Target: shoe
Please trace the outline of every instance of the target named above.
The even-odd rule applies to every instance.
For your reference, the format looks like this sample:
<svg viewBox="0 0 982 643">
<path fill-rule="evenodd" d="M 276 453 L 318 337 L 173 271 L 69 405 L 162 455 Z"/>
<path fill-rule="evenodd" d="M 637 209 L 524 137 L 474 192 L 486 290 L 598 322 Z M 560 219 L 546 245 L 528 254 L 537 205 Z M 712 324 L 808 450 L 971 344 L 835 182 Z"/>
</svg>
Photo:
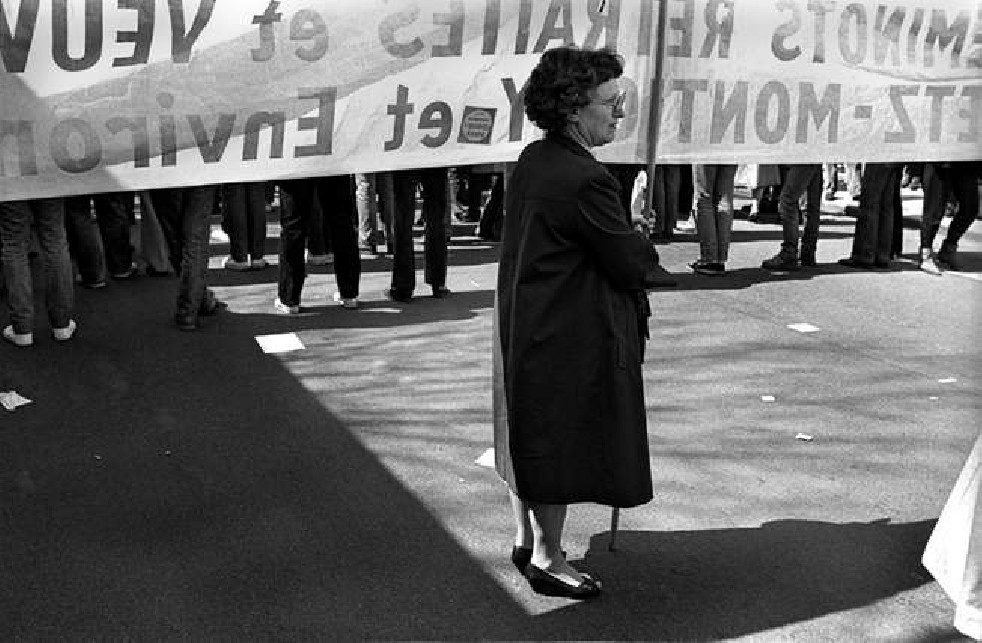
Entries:
<svg viewBox="0 0 982 643">
<path fill-rule="evenodd" d="M 851 256 L 837 260 L 837 263 L 843 266 L 852 268 L 869 270 L 875 268 L 875 264 L 871 262 L 866 262 L 858 260 Z"/>
<path fill-rule="evenodd" d="M 263 258 L 256 259 L 251 259 L 251 268 L 254 270 L 260 270 L 265 269 L 269 265 L 267 261 Z"/>
<path fill-rule="evenodd" d="M 445 298 L 451 294 L 451 290 L 445 286 L 432 286 L 432 297 L 439 299 Z"/>
<path fill-rule="evenodd" d="M 333 300 L 337 303 L 341 304 L 344 308 L 349 309 L 358 309 L 358 301 L 357 297 L 351 298 L 345 298 L 341 296 L 340 292 L 335 292 L 333 296 Z"/>
<path fill-rule="evenodd" d="M 920 269 L 924 272 L 932 275 L 941 276 L 942 274 L 942 268 L 938 264 L 935 256 L 931 248 L 921 248 L 921 254 Z"/>
<path fill-rule="evenodd" d="M 407 293 L 393 289 L 387 289 L 384 294 L 387 299 L 399 302 L 406 303 L 410 302 L 412 298 L 412 293 Z"/>
<path fill-rule="evenodd" d="M 27 347 L 33 345 L 33 333 L 16 333 L 12 325 L 8 325 L 3 329 L 2 334 L 3 339 L 19 347 Z"/>
<path fill-rule="evenodd" d="M 211 289 L 206 289 L 204 297 L 200 306 L 199 307 L 199 315 L 204 316 L 212 316 L 217 314 L 222 309 L 227 307 L 225 303 L 218 300 Z"/>
<path fill-rule="evenodd" d="M 689 264 L 690 268 L 696 273 L 704 275 L 718 276 L 725 273 L 724 265 L 722 263 L 710 262 L 703 262 L 702 259 Z"/>
<path fill-rule="evenodd" d="M 150 277 L 165 277 L 170 275 L 170 272 L 167 270 L 162 270 L 158 269 L 153 266 L 148 264 L 145 269 L 145 274 Z"/>
<path fill-rule="evenodd" d="M 944 242 L 936 256 L 936 260 L 940 268 L 944 270 L 960 271 L 962 267 L 956 256 L 956 248 L 946 242 Z"/>
<path fill-rule="evenodd" d="M 74 335 L 77 329 L 77 323 L 73 320 L 69 320 L 68 325 L 62 328 L 53 328 L 52 333 L 55 340 L 64 342 L 70 340 Z"/>
<path fill-rule="evenodd" d="M 570 585 L 530 563 L 525 570 L 525 575 L 532 589 L 538 594 L 582 600 L 594 598 L 600 595 L 600 587 L 591 579 L 586 579 L 577 585 Z"/>
<path fill-rule="evenodd" d="M 887 270 L 891 268 L 891 264 L 890 260 L 884 261 L 879 260 L 874 262 L 873 268 L 877 270 Z"/>
<path fill-rule="evenodd" d="M 114 273 L 111 275 L 114 279 L 123 280 L 130 278 L 137 274 L 138 268 L 137 264 L 132 264 L 125 270 L 120 272 Z"/>
<path fill-rule="evenodd" d="M 198 327 L 198 322 L 196 317 L 189 315 L 175 315 L 175 322 L 179 330 L 186 331 L 195 331 Z"/>
<path fill-rule="evenodd" d="M 531 547 L 517 546 L 518 545 L 512 547 L 511 558 L 512 562 L 518 571 L 524 575 L 526 569 L 531 561 L 533 551 Z M 567 554 L 565 550 L 560 552 L 563 558 L 567 558 Z"/>
<path fill-rule="evenodd" d="M 801 266 L 812 267 L 817 265 L 816 257 L 816 253 L 813 251 L 803 251 L 800 255 L 799 262 Z"/>
<path fill-rule="evenodd" d="M 223 230 L 219 229 L 215 229 L 210 232 L 209 239 L 210 243 L 219 244 L 227 244 L 230 240 L 228 234 Z"/>
<path fill-rule="evenodd" d="M 288 315 L 295 315 L 300 313 L 300 305 L 289 305 L 285 304 L 277 297 L 274 301 L 274 308 L 278 313 Z"/>
<path fill-rule="evenodd" d="M 224 261 L 224 267 L 226 270 L 239 271 L 248 271 L 252 269 L 252 263 L 248 260 L 239 261 L 235 260 L 231 257 L 230 257 Z"/>
<path fill-rule="evenodd" d="M 332 263 L 333 257 L 331 253 L 320 255 L 307 253 L 307 261 L 308 265 L 315 266 L 324 266 Z"/>
<path fill-rule="evenodd" d="M 99 289 L 107 287 L 107 281 L 103 280 L 91 282 L 81 281 L 78 283 L 83 287 L 89 289 Z"/>
<path fill-rule="evenodd" d="M 800 269 L 800 264 L 797 258 L 793 256 L 789 256 L 782 253 L 779 253 L 773 257 L 762 262 L 762 268 L 770 270 L 787 271 L 795 271 Z"/>
</svg>

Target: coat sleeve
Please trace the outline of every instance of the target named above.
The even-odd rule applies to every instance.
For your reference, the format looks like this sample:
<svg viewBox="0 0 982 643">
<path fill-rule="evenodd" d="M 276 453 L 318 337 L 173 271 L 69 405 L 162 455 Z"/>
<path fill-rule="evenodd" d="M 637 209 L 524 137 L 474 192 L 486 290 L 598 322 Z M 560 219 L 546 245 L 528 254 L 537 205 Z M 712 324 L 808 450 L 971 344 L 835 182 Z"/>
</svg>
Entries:
<svg viewBox="0 0 982 643">
<path fill-rule="evenodd" d="M 632 229 L 627 223 L 624 215 L 615 180 L 605 173 L 596 175 L 583 184 L 578 194 L 578 205 L 581 216 L 580 231 L 585 245 L 590 251 L 615 288 L 622 290 L 642 290 L 658 279 L 658 255 L 653 245 L 640 233 Z"/>
</svg>

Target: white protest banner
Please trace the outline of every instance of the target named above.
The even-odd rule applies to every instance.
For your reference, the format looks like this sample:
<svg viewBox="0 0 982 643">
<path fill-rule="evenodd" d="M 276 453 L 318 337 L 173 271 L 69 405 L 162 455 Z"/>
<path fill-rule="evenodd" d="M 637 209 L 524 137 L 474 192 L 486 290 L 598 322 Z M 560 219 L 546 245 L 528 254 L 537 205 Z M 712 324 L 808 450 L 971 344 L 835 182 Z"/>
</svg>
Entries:
<svg viewBox="0 0 982 643">
<path fill-rule="evenodd" d="M 659 163 L 783 163 L 837 161 L 925 161 L 982 159 L 982 3 L 971 0 L 904 0 L 889 2 L 830 0 L 667 0 L 664 37 L 663 108 L 657 151 Z"/>
<path fill-rule="evenodd" d="M 625 60 L 626 116 L 617 140 L 601 152 L 603 159 L 644 163 L 654 4 L 645 0 L 0 0 L 0 200 L 223 182 L 265 180 L 394 169 L 510 161 L 539 133 L 524 117 L 519 91 L 543 50 L 564 44 L 615 49 Z"/>
</svg>

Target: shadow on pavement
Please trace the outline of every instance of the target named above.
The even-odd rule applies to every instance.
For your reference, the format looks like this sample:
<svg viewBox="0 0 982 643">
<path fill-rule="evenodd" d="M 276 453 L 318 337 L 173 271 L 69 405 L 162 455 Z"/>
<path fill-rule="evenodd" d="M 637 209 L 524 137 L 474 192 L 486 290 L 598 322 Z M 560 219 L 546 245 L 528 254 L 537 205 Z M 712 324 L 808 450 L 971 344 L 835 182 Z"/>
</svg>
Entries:
<svg viewBox="0 0 982 643">
<path fill-rule="evenodd" d="M 536 620 L 561 637 L 584 639 L 715 640 L 743 636 L 867 605 L 932 581 L 919 559 L 935 521 L 894 524 L 884 521 L 839 524 L 804 520 L 781 520 L 763 524 L 760 528 L 667 532 L 618 532 L 615 552 L 608 551 L 610 532 L 593 536 L 583 566 L 603 579 L 607 593 L 594 603 L 554 611 Z"/>
</svg>

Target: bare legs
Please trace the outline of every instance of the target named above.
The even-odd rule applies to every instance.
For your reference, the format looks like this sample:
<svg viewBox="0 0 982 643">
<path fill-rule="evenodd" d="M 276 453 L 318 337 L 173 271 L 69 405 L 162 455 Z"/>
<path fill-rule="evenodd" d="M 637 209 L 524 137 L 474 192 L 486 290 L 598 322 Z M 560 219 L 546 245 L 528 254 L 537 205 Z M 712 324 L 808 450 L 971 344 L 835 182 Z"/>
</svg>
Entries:
<svg viewBox="0 0 982 643">
<path fill-rule="evenodd" d="M 562 533 L 567 513 L 567 505 L 553 505 L 543 504 L 529 505 L 511 491 L 510 496 L 516 528 L 515 545 L 532 548 L 531 564 L 547 572 L 566 583 L 572 585 L 578 585 L 584 580 L 583 576 L 567 562 L 563 554 L 561 544 Z"/>
</svg>

